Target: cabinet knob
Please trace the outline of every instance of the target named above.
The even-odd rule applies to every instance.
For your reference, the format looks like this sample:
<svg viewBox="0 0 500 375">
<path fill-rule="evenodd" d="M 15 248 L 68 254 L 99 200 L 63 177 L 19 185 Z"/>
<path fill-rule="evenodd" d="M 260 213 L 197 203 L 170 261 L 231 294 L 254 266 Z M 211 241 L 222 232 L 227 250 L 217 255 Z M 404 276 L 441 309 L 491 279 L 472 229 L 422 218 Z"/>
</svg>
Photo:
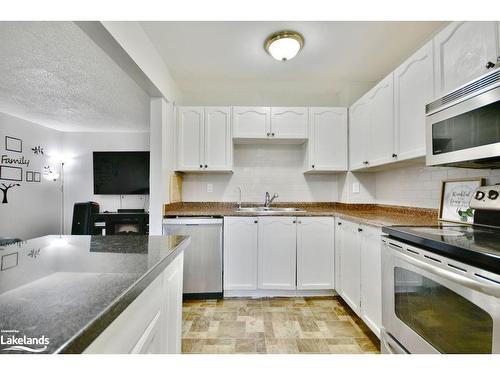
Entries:
<svg viewBox="0 0 500 375">
<path fill-rule="evenodd" d="M 296 223 L 296 220 L 293 220 L 293 223 Z"/>
<path fill-rule="evenodd" d="M 203 168 L 203 165 L 200 164 L 200 168 Z"/>
<path fill-rule="evenodd" d="M 313 163 L 312 168 L 315 168 L 315 165 Z"/>
<path fill-rule="evenodd" d="M 258 222 L 258 220 L 256 220 L 253 222 L 257 224 Z"/>
<path fill-rule="evenodd" d="M 363 162 L 364 165 L 368 165 L 370 163 L 367 161 L 363 161 Z"/>
<path fill-rule="evenodd" d="M 338 222 L 337 225 L 339 225 L 339 226 L 343 224 L 340 222 Z"/>
<path fill-rule="evenodd" d="M 358 232 L 362 232 L 364 230 L 362 228 L 358 228 Z"/>
<path fill-rule="evenodd" d="M 485 69 L 490 69 L 495 67 L 495 64 L 493 62 L 489 61 L 488 61 L 485 66 L 487 68 Z"/>
<path fill-rule="evenodd" d="M 275 136 L 275 133 L 272 133 L 272 136 Z"/>
<path fill-rule="evenodd" d="M 205 164 L 205 166 L 203 167 L 207 168 L 209 166 Z"/>
<path fill-rule="evenodd" d="M 394 158 L 398 157 L 397 156 L 397 154 L 393 153 L 392 156 Z"/>
<path fill-rule="evenodd" d="M 272 134 L 268 132 L 267 135 L 268 136 L 270 136 Z"/>
</svg>

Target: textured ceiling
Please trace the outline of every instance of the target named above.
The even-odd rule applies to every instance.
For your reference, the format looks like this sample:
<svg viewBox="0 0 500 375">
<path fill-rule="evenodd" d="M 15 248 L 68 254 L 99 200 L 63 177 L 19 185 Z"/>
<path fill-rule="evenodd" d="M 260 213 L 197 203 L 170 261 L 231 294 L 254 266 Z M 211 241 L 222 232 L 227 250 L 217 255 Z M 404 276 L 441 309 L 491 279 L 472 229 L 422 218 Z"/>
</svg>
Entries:
<svg viewBox="0 0 500 375">
<path fill-rule="evenodd" d="M 144 91 L 72 22 L 0 22 L 0 111 L 62 131 L 145 131 L 149 129 L 149 98 Z"/>
<path fill-rule="evenodd" d="M 363 91 L 370 84 L 381 79 L 447 23 L 441 22 L 334 22 L 141 22 L 142 27 L 150 37 L 168 66 L 186 101 L 192 104 L 305 105 L 322 105 L 333 104 L 341 98 L 347 101 Z M 285 63 L 274 60 L 264 52 L 263 43 L 267 36 L 282 29 L 291 29 L 302 33 L 305 38 L 305 47 L 296 58 Z"/>
</svg>

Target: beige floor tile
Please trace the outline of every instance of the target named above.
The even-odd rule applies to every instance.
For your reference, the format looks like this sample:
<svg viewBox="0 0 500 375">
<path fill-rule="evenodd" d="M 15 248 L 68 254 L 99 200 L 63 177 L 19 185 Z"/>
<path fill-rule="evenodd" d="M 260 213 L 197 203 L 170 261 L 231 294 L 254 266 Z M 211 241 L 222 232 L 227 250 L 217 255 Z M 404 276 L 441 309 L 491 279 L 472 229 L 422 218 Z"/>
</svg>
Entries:
<svg viewBox="0 0 500 375">
<path fill-rule="evenodd" d="M 304 353 L 337 353 L 341 354 L 354 353 L 379 353 L 379 341 L 368 328 L 339 297 L 292 297 L 290 298 L 266 298 L 258 299 L 236 298 L 213 300 L 188 301 L 183 304 L 182 353 L 283 353 L 295 354 Z"/>
</svg>

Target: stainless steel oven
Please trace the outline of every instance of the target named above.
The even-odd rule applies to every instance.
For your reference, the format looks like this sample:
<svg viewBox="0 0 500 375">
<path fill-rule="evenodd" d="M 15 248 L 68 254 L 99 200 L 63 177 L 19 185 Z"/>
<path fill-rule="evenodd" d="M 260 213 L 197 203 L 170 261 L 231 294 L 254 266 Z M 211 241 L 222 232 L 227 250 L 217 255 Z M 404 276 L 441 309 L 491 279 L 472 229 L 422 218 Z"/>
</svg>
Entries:
<svg viewBox="0 0 500 375">
<path fill-rule="evenodd" d="M 472 168 L 500 168 L 500 68 L 499 68 L 465 85 L 426 105 L 426 165 L 443 165 Z"/>
<path fill-rule="evenodd" d="M 382 351 L 386 353 L 500 353 L 500 276 L 496 274 L 473 267 L 388 237 L 383 237 L 382 244 L 382 298 L 383 298 L 381 343 Z"/>
</svg>

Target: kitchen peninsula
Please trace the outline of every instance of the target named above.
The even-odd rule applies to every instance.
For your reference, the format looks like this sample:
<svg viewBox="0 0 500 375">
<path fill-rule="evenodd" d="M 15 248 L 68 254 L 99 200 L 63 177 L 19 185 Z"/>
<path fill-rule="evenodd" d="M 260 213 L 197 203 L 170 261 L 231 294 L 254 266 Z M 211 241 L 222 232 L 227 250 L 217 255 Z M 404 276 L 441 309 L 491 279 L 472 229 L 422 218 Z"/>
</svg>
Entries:
<svg viewBox="0 0 500 375">
<path fill-rule="evenodd" d="M 190 241 L 189 237 L 175 236 L 46 236 L 0 246 L 1 265 L 0 280 L 0 324 L 1 336 L 0 353 L 179 353 L 182 309 L 182 287 L 183 253 Z"/>
</svg>

